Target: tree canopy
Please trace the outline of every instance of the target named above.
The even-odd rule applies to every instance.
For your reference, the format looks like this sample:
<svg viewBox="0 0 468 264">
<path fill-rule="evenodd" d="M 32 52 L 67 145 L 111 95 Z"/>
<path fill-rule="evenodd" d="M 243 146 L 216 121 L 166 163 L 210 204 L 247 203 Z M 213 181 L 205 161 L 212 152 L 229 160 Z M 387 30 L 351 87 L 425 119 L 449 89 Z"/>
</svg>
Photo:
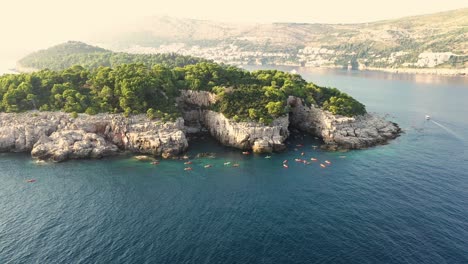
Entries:
<svg viewBox="0 0 468 264">
<path fill-rule="evenodd" d="M 13 74 L 0 76 L 0 111 L 9 112 L 18 112 L 30 110 L 59 111 L 94 114 L 103 112 L 133 114 L 144 113 L 151 117 L 171 119 L 181 115 L 175 101 L 181 90 L 189 89 L 209 91 L 218 95 L 219 100 L 212 108 L 230 118 L 241 121 L 251 120 L 269 123 L 275 118 L 288 113 L 287 98 L 293 96 L 302 98 L 306 104 L 322 108 L 336 114 L 348 116 L 359 115 L 366 113 L 365 107 L 350 96 L 334 88 L 320 87 L 307 82 L 298 75 L 275 70 L 262 70 L 250 72 L 235 67 L 206 62 L 181 67 L 170 67 L 162 65 L 149 66 L 143 63 L 122 64 L 112 68 L 108 67 L 88 68 L 76 65 L 60 71 L 46 70 L 24 74 Z"/>
<path fill-rule="evenodd" d="M 122 64 L 129 64 L 136 63 L 143 64 L 150 67 L 160 64 L 167 67 L 180 67 L 201 62 L 206 62 L 209 60 L 171 53 L 167 54 L 132 54 L 120 52 L 115 52 L 76 41 L 70 41 L 41 51 L 35 52 L 21 59 L 18 64 L 23 67 L 32 68 L 40 70 L 44 69 L 57 70 L 63 70 L 74 65 L 80 65 L 88 69 L 94 69 L 102 66 L 114 68 Z"/>
</svg>

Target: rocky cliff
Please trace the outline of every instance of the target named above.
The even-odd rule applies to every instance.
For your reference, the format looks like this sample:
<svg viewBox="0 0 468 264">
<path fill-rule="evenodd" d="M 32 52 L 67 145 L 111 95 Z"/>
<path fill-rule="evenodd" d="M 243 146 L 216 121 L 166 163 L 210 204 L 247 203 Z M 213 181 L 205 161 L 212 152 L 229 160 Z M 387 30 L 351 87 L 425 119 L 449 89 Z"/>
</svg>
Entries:
<svg viewBox="0 0 468 264">
<path fill-rule="evenodd" d="M 288 104 L 292 109 L 290 115 L 278 118 L 268 125 L 251 122 L 236 122 L 227 118 L 223 114 L 210 110 L 210 105 L 216 102 L 216 95 L 207 92 L 183 91 L 177 102 L 182 109 L 184 119 L 180 118 L 174 122 L 163 123 L 157 120 L 150 120 L 144 115 L 132 116 L 128 118 L 117 114 L 101 114 L 93 116 L 82 114 L 73 119 L 70 114 L 57 112 L 30 112 L 18 114 L 0 113 L 0 152 L 30 152 L 35 159 L 61 161 L 69 159 L 96 158 L 112 155 L 120 151 L 126 151 L 170 158 L 187 150 L 188 144 L 185 133 L 208 132 L 224 145 L 260 153 L 284 150 L 285 146 L 284 142 L 289 135 L 289 125 L 322 138 L 327 149 L 359 149 L 385 143 L 389 140 L 397 137 L 401 132 L 398 125 L 371 114 L 355 117 L 336 116 L 313 106 L 305 106 L 300 98 L 288 97 Z"/>
<path fill-rule="evenodd" d="M 32 157 L 44 160 L 62 161 L 68 159 L 91 158 L 98 158 L 114 154 L 120 151 L 128 151 L 149 154 L 167 158 L 182 153 L 188 146 L 183 129 L 183 120 L 179 119 L 175 122 L 162 123 L 157 121 L 152 121 L 141 115 L 126 118 L 121 115 L 102 114 L 91 116 L 83 114 L 76 118 L 71 118 L 69 114 L 56 112 L 29 112 L 20 114 L 14 114 L 0 113 L 0 152 L 22 152 L 31 151 Z"/>
<path fill-rule="evenodd" d="M 183 109 L 183 116 L 187 127 L 186 131 L 190 133 L 202 132 L 206 130 L 214 137 L 223 144 L 229 146 L 245 150 L 252 150 L 258 153 L 268 153 L 274 151 L 279 151 L 285 149 L 284 142 L 289 135 L 288 127 L 289 125 L 289 118 L 285 116 L 275 119 L 270 125 L 266 125 L 253 122 L 236 122 L 227 118 L 223 114 L 209 110 L 209 105 L 216 103 L 216 96 L 212 93 L 201 91 L 200 92 L 188 90 L 181 92 L 178 102 Z"/>
<path fill-rule="evenodd" d="M 388 121 L 375 115 L 370 114 L 354 117 L 347 117 L 334 115 L 329 112 L 320 109 L 313 106 L 310 107 L 304 106 L 301 99 L 292 96 L 288 98 L 288 103 L 291 107 L 290 121 L 292 126 L 323 139 L 325 144 L 324 148 L 335 150 L 338 149 L 359 149 L 387 143 L 390 139 L 398 137 L 401 131 L 397 124 Z"/>
</svg>

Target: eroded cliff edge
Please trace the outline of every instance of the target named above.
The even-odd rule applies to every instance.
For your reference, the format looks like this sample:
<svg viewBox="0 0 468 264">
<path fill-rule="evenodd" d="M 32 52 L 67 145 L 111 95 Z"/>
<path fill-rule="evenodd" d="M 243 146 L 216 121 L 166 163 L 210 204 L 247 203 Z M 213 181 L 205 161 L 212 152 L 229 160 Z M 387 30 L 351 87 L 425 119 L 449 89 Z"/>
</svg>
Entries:
<svg viewBox="0 0 468 264">
<path fill-rule="evenodd" d="M 321 147 L 331 150 L 344 149 L 361 149 L 371 147 L 377 145 L 386 144 L 389 140 L 394 139 L 400 135 L 402 131 L 398 125 L 374 114 L 366 114 L 361 116 L 351 117 L 339 116 L 312 106 L 305 106 L 300 98 L 290 96 L 288 99 L 288 104 L 291 108 L 290 119 L 291 125 L 300 130 L 322 138 L 325 144 Z"/>
<path fill-rule="evenodd" d="M 274 151 L 280 151 L 286 148 L 284 142 L 289 135 L 289 120 L 288 116 L 284 116 L 277 118 L 269 125 L 260 124 L 255 122 L 235 122 L 234 120 L 226 118 L 223 114 L 210 110 L 210 106 L 216 102 L 216 96 L 210 92 L 201 91 L 183 90 L 178 100 L 178 102 L 182 109 L 183 115 L 188 133 L 195 133 L 207 131 L 222 144 L 244 150 L 252 150 L 257 153 L 268 153 Z"/>
<path fill-rule="evenodd" d="M 28 112 L 19 114 L 0 113 L 0 152 L 31 152 L 32 157 L 43 160 L 62 161 L 69 159 L 99 158 L 115 154 L 120 151 L 127 151 L 148 154 L 168 158 L 184 152 L 189 145 L 185 136 L 183 120 L 179 119 L 174 122 L 162 123 L 154 120 L 150 120 L 143 115 L 134 116 L 127 118 L 122 115 L 106 114 L 101 114 L 93 116 L 81 114 L 76 118 L 72 118 L 70 114 L 55 112 Z"/>
<path fill-rule="evenodd" d="M 308 133 L 323 139 L 325 144 L 321 147 L 331 150 L 344 149 L 359 149 L 366 148 L 381 144 L 385 144 L 390 140 L 400 136 L 401 130 L 398 125 L 374 114 L 369 114 L 353 117 L 348 117 L 336 115 L 313 106 L 305 106 L 302 99 L 290 96 L 287 103 L 291 109 L 290 115 L 277 118 L 269 126 L 251 122 L 236 122 L 219 113 L 210 110 L 210 106 L 216 102 L 216 97 L 213 93 L 188 90 L 182 92 L 178 102 L 182 105 L 188 133 L 206 129 L 223 144 L 242 149 L 252 149 L 256 152 L 269 152 L 284 149 L 284 142 L 289 135 L 289 128 L 292 127 Z"/>
<path fill-rule="evenodd" d="M 327 149 L 359 149 L 386 143 L 400 135 L 401 129 L 395 124 L 375 115 L 369 114 L 352 118 L 334 115 L 313 106 L 305 106 L 300 98 L 289 97 L 287 102 L 291 109 L 289 115 L 281 116 L 268 125 L 251 122 L 236 122 L 210 109 L 216 101 L 216 96 L 208 92 L 187 90 L 181 92 L 178 102 L 184 116 L 173 122 L 164 122 L 149 119 L 144 115 L 125 117 L 119 114 L 100 114 L 92 116 L 81 113 L 77 118 L 72 118 L 70 114 L 57 112 L 0 113 L 0 152 L 31 152 L 32 157 L 43 160 L 62 161 L 69 159 L 99 158 L 126 151 L 170 158 L 182 154 L 188 147 L 186 134 L 204 132 L 208 132 L 222 144 L 244 150 L 252 150 L 258 153 L 268 153 L 285 149 L 285 141 L 289 135 L 289 128 L 293 127 L 323 139 Z"/>
</svg>

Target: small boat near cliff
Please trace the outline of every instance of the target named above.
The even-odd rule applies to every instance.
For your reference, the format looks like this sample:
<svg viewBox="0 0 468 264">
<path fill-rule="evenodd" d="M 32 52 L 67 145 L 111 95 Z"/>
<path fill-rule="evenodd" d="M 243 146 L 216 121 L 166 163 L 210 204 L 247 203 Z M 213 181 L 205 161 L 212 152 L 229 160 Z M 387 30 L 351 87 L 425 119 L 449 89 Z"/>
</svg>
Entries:
<svg viewBox="0 0 468 264">
<path fill-rule="evenodd" d="M 251 153 L 247 151 L 245 151 L 241 153 L 244 155 L 249 155 Z"/>
<path fill-rule="evenodd" d="M 194 170 L 190 167 L 187 167 L 183 170 L 188 171 Z"/>
</svg>

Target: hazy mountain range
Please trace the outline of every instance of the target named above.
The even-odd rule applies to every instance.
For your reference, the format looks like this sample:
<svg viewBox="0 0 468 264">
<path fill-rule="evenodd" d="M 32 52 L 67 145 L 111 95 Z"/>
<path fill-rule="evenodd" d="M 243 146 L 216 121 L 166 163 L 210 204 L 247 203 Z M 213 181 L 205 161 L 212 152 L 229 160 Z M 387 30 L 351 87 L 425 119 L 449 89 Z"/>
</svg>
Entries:
<svg viewBox="0 0 468 264">
<path fill-rule="evenodd" d="M 447 12 L 360 24 L 318 24 L 296 23 L 244 24 L 223 23 L 212 21 L 166 17 L 150 17 L 130 26 L 94 39 L 93 43 L 114 50 L 136 53 L 163 53 L 172 52 L 201 57 L 231 64 L 274 64 L 331 67 L 344 67 L 363 68 L 367 67 L 384 68 L 439 68 L 468 69 L 468 8 Z"/>
</svg>

